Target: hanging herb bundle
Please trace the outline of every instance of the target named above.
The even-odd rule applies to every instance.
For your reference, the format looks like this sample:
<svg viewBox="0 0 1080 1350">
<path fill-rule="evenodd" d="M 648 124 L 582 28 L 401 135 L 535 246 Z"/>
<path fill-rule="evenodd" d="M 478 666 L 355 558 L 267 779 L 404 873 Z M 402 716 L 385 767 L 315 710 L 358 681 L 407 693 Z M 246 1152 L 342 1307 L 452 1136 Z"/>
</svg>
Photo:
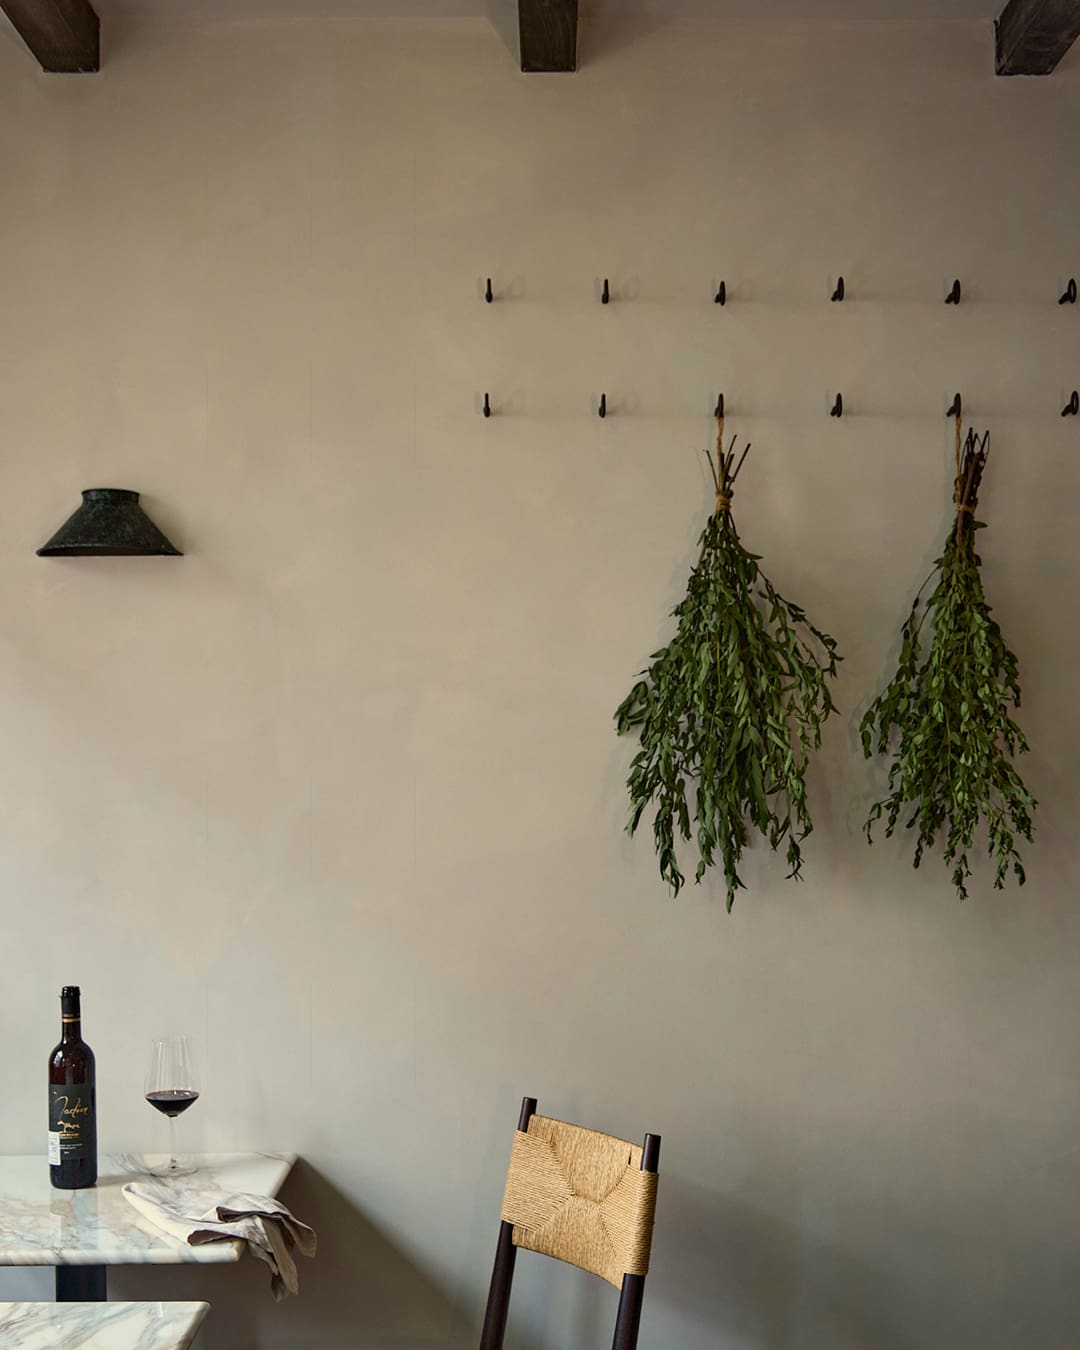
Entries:
<svg viewBox="0 0 1080 1350">
<path fill-rule="evenodd" d="M 1021 885 L 1026 879 L 1014 836 L 1031 841 L 1034 799 L 1009 761 L 1029 745 L 1009 712 L 1021 699 L 1017 658 L 1008 648 L 985 600 L 974 533 L 983 526 L 975 517 L 979 487 L 988 456 L 988 431 L 981 439 L 970 430 L 962 445 L 959 416 L 956 433 L 955 524 L 901 631 L 900 663 L 893 678 L 861 719 L 863 754 L 888 754 L 895 733 L 896 747 L 888 778 L 888 795 L 871 808 L 865 829 L 869 841 L 875 824 L 884 816 L 886 837 L 891 836 L 902 813 L 911 812 L 904 825 L 918 831 L 913 864 L 917 867 L 940 833 L 945 838 L 944 860 L 952 866 L 952 881 L 961 899 L 967 896 L 966 882 L 971 874 L 968 854 L 981 818 L 986 823 L 989 856 L 996 857 L 995 888 L 1001 888 L 1011 867 Z M 920 608 L 923 591 L 937 578 L 927 604 Z M 932 632 L 924 652 L 924 626 L 929 618 Z"/>
<path fill-rule="evenodd" d="M 742 885 L 737 869 L 752 826 L 776 849 L 786 837 L 789 877 L 798 878 L 802 862 L 800 842 L 813 828 L 806 802 L 805 773 L 809 752 L 820 745 L 822 724 L 834 709 L 827 682 L 837 674 L 836 641 L 810 624 L 802 608 L 781 598 L 739 539 L 731 512 L 734 484 L 750 447 L 746 446 L 735 466 L 735 437 L 724 455 L 722 418 L 718 418 L 717 462 L 707 453 L 716 492 L 715 509 L 702 534 L 700 556 L 690 576 L 686 596 L 672 613 L 679 623 L 673 641 L 650 657 L 650 664 L 615 714 L 617 732 L 637 731 L 641 744 L 627 780 L 632 813 L 626 830 L 633 836 L 648 804 L 655 803 L 654 835 L 660 873 L 677 895 L 685 880 L 677 859 L 675 833 L 690 841 L 693 823 L 699 855 L 695 879 L 698 883 L 719 855 L 725 877 L 728 911 Z"/>
</svg>

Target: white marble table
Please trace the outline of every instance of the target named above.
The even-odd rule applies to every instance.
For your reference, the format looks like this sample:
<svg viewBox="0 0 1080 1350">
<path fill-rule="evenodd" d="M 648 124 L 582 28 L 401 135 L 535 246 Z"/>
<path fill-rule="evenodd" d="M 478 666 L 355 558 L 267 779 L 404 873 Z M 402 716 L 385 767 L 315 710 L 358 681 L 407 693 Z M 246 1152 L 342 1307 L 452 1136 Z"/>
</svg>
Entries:
<svg viewBox="0 0 1080 1350">
<path fill-rule="evenodd" d="M 104 1268 L 111 1265 L 237 1262 L 244 1244 L 232 1241 L 193 1246 L 179 1242 L 138 1214 L 121 1192 L 124 1183 L 140 1179 L 138 1160 L 128 1155 L 100 1157 L 97 1186 L 66 1192 L 51 1187 L 45 1155 L 0 1156 L 0 1265 L 55 1265 L 58 1300 L 95 1300 L 105 1298 Z M 275 1196 L 296 1160 L 293 1154 L 237 1153 L 198 1155 L 196 1173 L 161 1183 L 191 1195 L 210 1188 Z"/>
<path fill-rule="evenodd" d="M 114 1302 L 62 1303 L 0 1302 L 0 1350 L 96 1350 L 187 1350 L 210 1307 L 206 1302 Z"/>
</svg>

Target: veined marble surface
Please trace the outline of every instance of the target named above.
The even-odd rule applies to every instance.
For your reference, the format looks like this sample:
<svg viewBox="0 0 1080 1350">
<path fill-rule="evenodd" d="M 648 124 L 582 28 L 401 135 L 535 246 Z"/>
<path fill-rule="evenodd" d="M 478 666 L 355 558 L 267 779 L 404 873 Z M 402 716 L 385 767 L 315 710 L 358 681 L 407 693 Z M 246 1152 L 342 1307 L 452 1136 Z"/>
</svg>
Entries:
<svg viewBox="0 0 1080 1350">
<path fill-rule="evenodd" d="M 233 1241 L 191 1246 L 174 1239 L 138 1214 L 122 1193 L 124 1183 L 147 1176 L 132 1155 L 101 1156 L 97 1186 L 68 1192 L 51 1188 L 45 1155 L 28 1156 L 0 1156 L 0 1265 L 100 1265 L 210 1263 L 236 1262 L 241 1254 L 243 1244 Z M 277 1195 L 296 1158 L 293 1154 L 199 1154 L 196 1173 L 167 1181 L 157 1176 L 153 1180 L 196 1199 L 205 1190 Z"/>
<path fill-rule="evenodd" d="M 49 1303 L 16 1302 L 0 1304 L 0 1350 L 96 1350 L 186 1350 L 210 1307 L 206 1302 L 129 1302 Z"/>
</svg>

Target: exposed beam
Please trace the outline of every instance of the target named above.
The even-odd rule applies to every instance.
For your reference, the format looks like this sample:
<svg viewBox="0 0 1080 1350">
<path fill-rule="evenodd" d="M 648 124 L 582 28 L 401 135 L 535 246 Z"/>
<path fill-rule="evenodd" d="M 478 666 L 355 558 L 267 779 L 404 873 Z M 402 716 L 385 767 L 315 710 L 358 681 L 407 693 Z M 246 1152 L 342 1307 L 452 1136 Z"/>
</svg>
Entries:
<svg viewBox="0 0 1080 1350">
<path fill-rule="evenodd" d="M 59 73 L 97 72 L 100 66 L 99 19 L 88 0 L 0 0 L 0 7 L 45 71 Z"/>
<path fill-rule="evenodd" d="M 573 72 L 576 68 L 577 23 L 578 7 L 577 0 L 518 0 L 519 32 L 522 72 Z"/>
<path fill-rule="evenodd" d="M 1052 72 L 1080 33 L 1080 0 L 1009 0 L 996 25 L 996 70 L 999 75 L 1045 75 Z"/>
</svg>

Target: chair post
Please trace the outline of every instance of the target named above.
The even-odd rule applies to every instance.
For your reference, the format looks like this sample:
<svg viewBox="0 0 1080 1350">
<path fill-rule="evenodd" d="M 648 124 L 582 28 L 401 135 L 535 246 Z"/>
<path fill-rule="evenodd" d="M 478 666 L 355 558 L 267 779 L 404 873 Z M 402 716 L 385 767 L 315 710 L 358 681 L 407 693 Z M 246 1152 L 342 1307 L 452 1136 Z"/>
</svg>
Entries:
<svg viewBox="0 0 1080 1350">
<path fill-rule="evenodd" d="M 636 1350 L 638 1338 L 645 1280 L 645 1276 L 625 1273 L 623 1277 L 612 1350 Z M 661 1139 L 660 1135 L 646 1134 L 643 1143 L 641 1170 L 654 1173 L 658 1171 L 658 1165 Z"/>
<path fill-rule="evenodd" d="M 513 1225 L 505 1220 L 501 1222 L 479 1350 L 502 1350 L 503 1346 L 517 1249 L 513 1242 Z M 529 1121 L 536 1112 L 537 1099 L 526 1097 L 522 1102 L 517 1129 L 521 1132 L 527 1132 Z"/>
</svg>

